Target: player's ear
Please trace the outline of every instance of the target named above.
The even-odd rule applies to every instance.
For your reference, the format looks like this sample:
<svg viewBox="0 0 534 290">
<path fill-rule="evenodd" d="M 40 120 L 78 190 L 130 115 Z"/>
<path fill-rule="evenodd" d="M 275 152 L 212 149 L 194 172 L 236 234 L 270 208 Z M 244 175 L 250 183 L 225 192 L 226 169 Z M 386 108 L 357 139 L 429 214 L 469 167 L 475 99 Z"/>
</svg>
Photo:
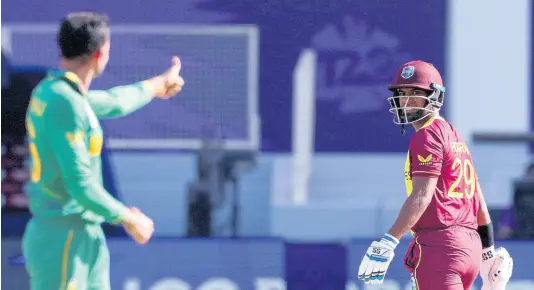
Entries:
<svg viewBox="0 0 534 290">
<path fill-rule="evenodd" d="M 101 50 L 99 50 L 95 52 L 93 58 L 93 59 L 98 61 L 99 60 L 102 58 L 103 54 Z"/>
</svg>

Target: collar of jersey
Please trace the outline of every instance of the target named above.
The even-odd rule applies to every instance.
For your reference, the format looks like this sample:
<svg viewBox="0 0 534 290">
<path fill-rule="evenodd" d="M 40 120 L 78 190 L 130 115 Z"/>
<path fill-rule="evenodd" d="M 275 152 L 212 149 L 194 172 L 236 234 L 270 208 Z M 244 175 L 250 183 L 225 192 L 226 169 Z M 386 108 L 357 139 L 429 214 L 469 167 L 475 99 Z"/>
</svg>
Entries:
<svg viewBox="0 0 534 290">
<path fill-rule="evenodd" d="M 440 116 L 437 116 L 429 118 L 419 130 L 420 130 L 431 125 L 435 120 L 445 120 Z"/>
<path fill-rule="evenodd" d="M 80 88 L 80 84 L 81 82 L 78 76 L 72 72 L 58 69 L 59 70 L 54 70 L 49 72 L 49 77 L 56 79 L 61 79 L 65 81 L 81 94 L 84 95 L 81 89 Z"/>
</svg>

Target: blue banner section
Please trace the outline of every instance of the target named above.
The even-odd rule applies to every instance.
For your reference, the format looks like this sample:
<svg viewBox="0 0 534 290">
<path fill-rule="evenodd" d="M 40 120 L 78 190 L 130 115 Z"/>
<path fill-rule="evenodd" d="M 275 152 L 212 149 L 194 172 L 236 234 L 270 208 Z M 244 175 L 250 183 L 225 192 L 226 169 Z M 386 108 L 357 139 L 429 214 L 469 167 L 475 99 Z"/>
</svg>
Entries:
<svg viewBox="0 0 534 290">
<path fill-rule="evenodd" d="M 157 239 L 145 246 L 141 247 L 126 239 L 109 239 L 109 244 L 111 255 L 111 271 L 112 289 L 123 290 L 198 290 L 338 290 L 355 290 L 368 289 L 356 277 L 360 261 L 372 240 L 356 240 L 343 244 L 286 243 L 280 239 Z M 514 273 L 506 290 L 517 290 L 534 289 L 534 272 L 531 265 L 534 254 L 534 241 L 502 242 L 498 241 L 498 245 L 506 248 L 514 258 Z M 20 264 L 20 239 L 3 239 L 2 244 L 2 276 L 10 278 L 2 280 L 2 289 L 27 289 L 27 276 Z M 396 251 L 396 255 L 388 271 L 384 284 L 378 290 L 400 290 L 409 289 L 410 279 L 409 273 L 403 267 L 403 258 L 409 241 L 402 241 Z M 480 289 L 480 278 L 473 289 Z"/>
<path fill-rule="evenodd" d="M 131 138 L 164 138 L 183 139 L 184 144 L 200 136 L 212 136 L 240 141 L 254 138 L 249 128 L 251 108 L 247 99 L 249 92 L 255 88 L 254 80 L 249 80 L 251 57 L 259 61 L 258 104 L 261 121 L 261 147 L 263 151 L 287 152 L 291 150 L 294 80 L 296 64 L 303 49 L 310 48 L 317 52 L 316 74 L 317 82 L 304 85 L 315 86 L 316 114 L 315 150 L 319 152 L 406 152 L 409 138 L 400 136 L 398 127 L 393 124 L 386 99 L 389 94 L 387 87 L 396 69 L 407 60 L 421 59 L 431 62 L 445 75 L 445 46 L 446 0 L 336 1 L 334 6 L 331 0 L 321 0 L 304 2 L 295 0 L 249 1 L 205 0 L 162 1 L 155 3 L 144 1 L 71 1 L 59 0 L 53 5 L 26 0 L 10 0 L 3 3 L 5 22 L 30 23 L 42 22 L 55 23 L 68 12 L 91 9 L 108 13 L 114 25 L 181 24 L 251 24 L 259 29 L 259 60 L 245 43 L 250 39 L 245 36 L 210 38 L 186 38 L 168 33 L 164 36 L 154 36 L 155 30 L 140 37 L 115 31 L 109 72 L 98 82 L 103 86 L 124 82 L 159 71 L 172 53 L 184 56 L 184 74 L 186 81 L 183 98 L 169 103 L 158 102 L 127 119 L 105 123 L 112 137 Z M 41 34 L 30 39 L 12 33 L 13 55 L 19 55 L 19 60 L 46 60 L 47 64 L 54 63 L 57 56 L 54 36 Z M 28 48 L 36 45 L 43 49 L 37 51 Z"/>
<path fill-rule="evenodd" d="M 530 74 L 531 78 L 530 87 L 531 96 L 530 103 L 530 119 L 531 117 L 530 130 L 532 132 L 534 132 L 534 54 L 532 53 L 530 55 L 531 67 Z M 531 6 L 530 4 L 531 10 L 531 14 L 530 21 L 531 19 L 530 40 L 530 52 L 534 52 L 534 3 L 533 1 Z M 530 152 L 534 154 L 534 143 L 531 142 L 530 147 Z"/>
<path fill-rule="evenodd" d="M 285 272 L 285 249 L 283 240 L 273 239 L 231 239 L 207 240 L 171 239 L 167 240 L 156 240 L 141 248 L 128 240 L 109 242 L 112 263 L 111 273 L 112 289 L 136 290 L 145 289 L 159 290 L 170 289 L 180 290 L 192 289 L 215 290 L 256 289 L 280 289 L 272 286 L 282 283 Z"/>
<path fill-rule="evenodd" d="M 347 279 L 347 275 L 346 251 L 344 245 L 334 244 L 286 244 L 286 289 L 299 290 L 329 290 L 344 289 Z"/>
<path fill-rule="evenodd" d="M 316 98 L 316 124 L 315 147 L 316 151 L 366 152 L 406 152 L 410 138 L 400 136 L 400 127 L 393 124 L 393 115 L 388 111 L 389 107 L 386 99 L 391 93 L 387 90 L 397 69 L 404 63 L 411 60 L 421 59 L 432 63 L 445 75 L 445 30 L 446 8 L 445 1 L 407 1 L 401 5 L 394 5 L 394 1 L 355 1 L 348 10 L 340 10 L 337 19 L 329 19 L 317 25 L 311 35 L 311 45 L 318 53 L 317 89 Z"/>
<path fill-rule="evenodd" d="M 397 1 L 337 1 L 334 6 L 330 0 L 309 1 L 303 6 L 302 1 L 293 0 L 265 2 L 261 4 L 256 1 L 241 1 L 211 0 L 200 6 L 213 12 L 225 12 L 230 14 L 234 23 L 254 23 L 260 27 L 260 109 L 262 120 L 263 150 L 285 152 L 291 150 L 291 127 L 293 107 L 292 94 L 295 90 L 292 81 L 295 75 L 295 65 L 304 47 L 317 51 L 316 114 L 315 150 L 319 152 L 403 152 L 407 150 L 409 138 L 404 138 L 399 135 L 400 128 L 392 124 L 392 116 L 388 111 L 387 88 L 397 68 L 409 59 L 423 59 L 432 63 L 444 74 L 445 58 L 445 38 L 446 1 L 440 0 L 431 2 L 423 0 Z"/>
</svg>

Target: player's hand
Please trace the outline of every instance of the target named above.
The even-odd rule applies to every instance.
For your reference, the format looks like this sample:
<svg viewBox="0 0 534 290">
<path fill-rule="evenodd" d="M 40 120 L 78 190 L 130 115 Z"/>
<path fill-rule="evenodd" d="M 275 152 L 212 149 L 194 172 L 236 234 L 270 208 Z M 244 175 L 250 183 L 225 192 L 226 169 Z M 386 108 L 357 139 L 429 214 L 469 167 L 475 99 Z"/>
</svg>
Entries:
<svg viewBox="0 0 534 290">
<path fill-rule="evenodd" d="M 504 290 L 513 272 L 513 259 L 505 248 L 500 247 L 495 250 L 493 246 L 483 250 L 482 257 L 482 261 L 480 273 L 483 283 L 482 290 Z"/>
<path fill-rule="evenodd" d="M 165 72 L 161 76 L 163 80 L 162 87 L 158 90 L 156 90 L 156 96 L 160 98 L 166 99 L 171 97 L 175 95 L 181 91 L 184 84 L 184 79 L 180 76 L 181 66 L 181 61 L 179 57 L 175 56 L 172 59 L 171 67 Z"/>
<path fill-rule="evenodd" d="M 152 220 L 145 215 L 138 209 L 134 207 L 131 207 L 129 213 L 125 218 L 123 222 L 124 227 L 130 236 L 139 244 L 146 244 L 150 239 L 154 231 L 154 224 Z"/>
<path fill-rule="evenodd" d="M 363 280 L 366 284 L 382 284 L 383 282 L 389 266 L 394 256 L 394 250 L 399 242 L 396 238 L 388 234 L 387 234 L 379 241 L 374 241 L 368 249 L 359 267 L 358 278 L 359 280 Z"/>
</svg>

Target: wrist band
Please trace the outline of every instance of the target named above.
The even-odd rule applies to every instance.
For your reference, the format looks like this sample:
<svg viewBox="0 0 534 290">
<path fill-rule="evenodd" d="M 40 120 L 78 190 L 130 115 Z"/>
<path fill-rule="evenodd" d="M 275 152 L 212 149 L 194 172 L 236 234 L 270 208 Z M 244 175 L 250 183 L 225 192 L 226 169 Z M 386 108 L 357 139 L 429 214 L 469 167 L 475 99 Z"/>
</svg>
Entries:
<svg viewBox="0 0 534 290">
<path fill-rule="evenodd" d="M 399 240 L 393 236 L 389 234 L 386 233 L 383 237 L 382 240 L 383 240 L 392 245 L 394 249 L 399 243 Z"/>
<path fill-rule="evenodd" d="M 494 236 L 493 227 L 492 223 L 489 223 L 489 224 L 481 226 L 478 227 L 477 231 L 480 236 L 483 248 L 487 248 L 493 246 L 494 246 L 495 242 L 494 241 Z"/>
</svg>

